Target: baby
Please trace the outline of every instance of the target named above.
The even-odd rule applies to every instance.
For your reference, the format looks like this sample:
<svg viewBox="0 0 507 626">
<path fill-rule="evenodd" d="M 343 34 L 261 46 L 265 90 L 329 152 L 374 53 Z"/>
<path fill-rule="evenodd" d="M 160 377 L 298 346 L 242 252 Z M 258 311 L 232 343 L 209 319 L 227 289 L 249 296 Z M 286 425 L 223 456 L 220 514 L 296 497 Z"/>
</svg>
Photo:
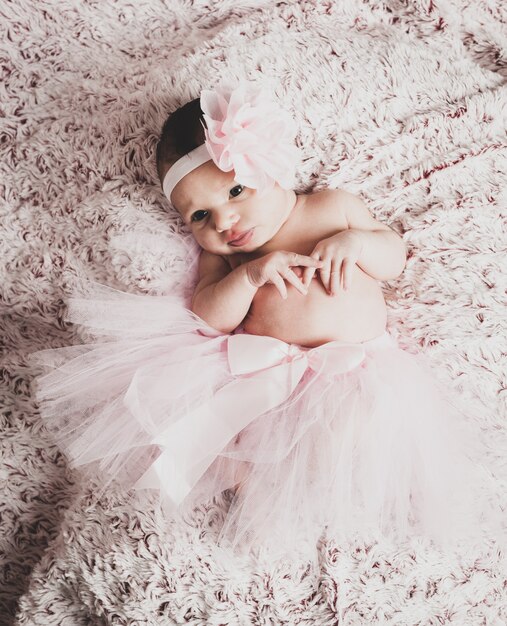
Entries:
<svg viewBox="0 0 507 626">
<path fill-rule="evenodd" d="M 263 193 L 242 183 L 234 170 L 222 171 L 207 151 L 197 162 L 196 166 L 181 177 L 171 178 L 172 167 L 183 155 L 204 148 L 205 138 L 200 100 L 196 99 L 174 112 L 164 126 L 157 153 L 158 172 L 170 203 L 176 208 L 202 249 L 199 266 L 199 279 L 192 301 L 192 310 L 211 326 L 225 333 L 231 332 L 241 324 L 246 333 L 276 337 L 286 342 L 312 347 L 334 340 L 361 342 L 377 337 L 384 332 L 386 324 L 386 307 L 379 281 L 396 278 L 405 266 L 406 252 L 403 240 L 395 231 L 374 219 L 361 199 L 343 190 L 328 190 L 310 194 L 298 194 L 291 189 L 282 188 L 277 181 Z"/>
<path fill-rule="evenodd" d="M 130 294 L 91 282 L 83 295 L 69 298 L 66 318 L 89 328 L 92 342 L 42 351 L 35 358 L 50 371 L 37 380 L 36 396 L 43 418 L 73 466 L 91 468 L 97 496 L 115 479 L 136 492 L 156 489 L 170 514 L 186 516 L 211 498 L 227 491 L 233 496 L 216 543 L 244 550 L 263 544 L 274 552 L 292 553 L 306 543 L 312 552 L 324 527 L 335 537 L 372 531 L 402 538 L 416 530 L 438 537 L 478 529 L 482 494 L 489 478 L 468 455 L 476 440 L 461 429 L 462 415 L 451 408 L 425 360 L 404 350 L 386 328 L 386 308 L 379 282 L 397 277 L 405 267 L 405 247 L 400 235 L 374 219 L 360 199 L 340 189 L 299 196 L 294 190 L 297 161 L 294 125 L 287 113 L 243 85 L 231 90 L 220 87 L 176 110 L 165 123 L 157 150 L 158 172 L 166 197 L 178 211 L 200 246 L 199 277 L 190 305 L 177 295 Z"/>
</svg>

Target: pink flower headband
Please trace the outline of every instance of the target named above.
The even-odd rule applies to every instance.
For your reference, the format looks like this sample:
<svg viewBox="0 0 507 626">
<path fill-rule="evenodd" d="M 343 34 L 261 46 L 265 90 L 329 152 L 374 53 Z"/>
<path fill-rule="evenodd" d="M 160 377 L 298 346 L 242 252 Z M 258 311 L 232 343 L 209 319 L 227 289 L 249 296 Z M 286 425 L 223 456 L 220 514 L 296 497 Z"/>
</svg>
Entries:
<svg viewBox="0 0 507 626">
<path fill-rule="evenodd" d="M 234 170 L 235 182 L 260 191 L 271 189 L 277 182 L 283 189 L 290 189 L 294 186 L 296 169 L 299 159 L 299 153 L 294 142 L 297 130 L 293 119 L 288 113 L 250 84 L 243 83 L 232 87 L 222 82 L 215 90 L 202 90 L 200 103 L 206 125 L 204 129 L 206 142 L 182 157 L 168 170 L 163 182 L 163 190 L 169 201 L 172 192 L 177 183 L 187 174 L 209 160 L 213 161 L 219 169 L 225 172 Z"/>
</svg>

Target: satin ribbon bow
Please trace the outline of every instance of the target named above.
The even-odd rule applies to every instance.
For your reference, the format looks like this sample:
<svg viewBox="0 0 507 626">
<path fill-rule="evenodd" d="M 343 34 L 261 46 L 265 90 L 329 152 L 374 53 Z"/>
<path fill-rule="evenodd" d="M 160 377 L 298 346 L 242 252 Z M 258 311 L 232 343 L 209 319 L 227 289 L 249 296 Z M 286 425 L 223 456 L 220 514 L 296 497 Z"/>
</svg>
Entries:
<svg viewBox="0 0 507 626">
<path fill-rule="evenodd" d="M 151 443 L 162 447 L 162 453 L 134 485 L 136 489 L 157 488 L 166 493 L 175 505 L 180 504 L 229 441 L 257 417 L 285 401 L 292 393 L 308 368 L 331 377 L 345 373 L 359 366 L 365 358 L 365 350 L 362 344 L 333 341 L 311 349 L 305 349 L 271 337 L 246 334 L 236 334 L 227 338 L 227 352 L 230 371 L 236 378 L 217 391 L 210 401 L 170 425 L 165 431 L 154 438 Z"/>
</svg>

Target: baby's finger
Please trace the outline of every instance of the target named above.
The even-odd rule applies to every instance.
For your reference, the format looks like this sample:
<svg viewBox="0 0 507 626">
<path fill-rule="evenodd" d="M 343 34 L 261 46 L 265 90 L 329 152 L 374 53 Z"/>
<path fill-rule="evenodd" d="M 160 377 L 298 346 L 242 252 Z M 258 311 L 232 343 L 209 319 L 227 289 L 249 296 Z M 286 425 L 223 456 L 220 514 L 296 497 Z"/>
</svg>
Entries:
<svg viewBox="0 0 507 626">
<path fill-rule="evenodd" d="M 330 272 L 331 270 L 329 261 L 324 260 L 324 266 L 319 269 L 320 277 L 322 283 L 325 289 L 329 292 Z"/>
<path fill-rule="evenodd" d="M 271 278 L 271 282 L 273 283 L 280 293 L 283 299 L 287 299 L 287 289 L 283 279 L 277 274 Z"/>
<path fill-rule="evenodd" d="M 312 280 L 317 268 L 313 267 L 306 267 L 303 269 L 302 278 L 302 282 L 305 287 L 308 288 Z"/>
<path fill-rule="evenodd" d="M 339 291 L 341 276 L 341 259 L 337 259 L 331 263 L 330 282 L 329 290 L 331 295 L 336 295 Z"/>
<path fill-rule="evenodd" d="M 354 267 L 354 263 L 350 259 L 346 258 L 343 261 L 341 275 L 342 273 L 342 278 L 343 286 L 344 290 L 348 290 L 351 287 L 352 273 Z"/>
<path fill-rule="evenodd" d="M 289 269 L 283 274 L 284 278 L 304 295 L 307 295 L 307 289 L 301 281 L 292 270 Z"/>
<path fill-rule="evenodd" d="M 310 267 L 319 268 L 323 265 L 323 261 L 320 258 L 303 255 L 298 255 L 298 261 L 297 265 L 300 265 Z"/>
<path fill-rule="evenodd" d="M 302 281 L 304 286 L 308 289 L 310 284 L 317 269 L 319 269 L 323 264 L 318 252 L 313 252 L 311 257 L 306 257 L 309 262 L 303 270 Z"/>
</svg>

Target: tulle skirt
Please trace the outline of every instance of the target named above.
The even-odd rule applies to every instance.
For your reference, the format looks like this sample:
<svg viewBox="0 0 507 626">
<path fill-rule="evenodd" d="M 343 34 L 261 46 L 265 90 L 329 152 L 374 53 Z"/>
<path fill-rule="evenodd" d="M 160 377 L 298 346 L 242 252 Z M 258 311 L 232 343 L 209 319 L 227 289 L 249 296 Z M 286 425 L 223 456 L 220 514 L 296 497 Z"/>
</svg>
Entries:
<svg viewBox="0 0 507 626">
<path fill-rule="evenodd" d="M 31 358 L 42 372 L 35 378 L 33 387 L 42 418 L 73 467 L 100 482 L 98 497 L 114 482 L 134 497 L 154 490 L 169 517 L 187 519 L 193 508 L 225 492 L 229 506 L 215 540 L 219 547 L 246 553 L 258 545 L 277 554 L 291 554 L 315 545 L 323 533 L 338 540 L 360 536 L 382 536 L 397 542 L 416 534 L 440 543 L 480 537 L 483 532 L 505 535 L 502 527 L 503 511 L 491 498 L 491 480 L 478 439 L 465 415 L 451 402 L 433 374 L 423 354 L 405 352 L 389 332 L 363 343 L 332 342 L 311 349 L 240 331 L 227 336 L 214 330 L 185 307 L 176 296 L 132 295 L 92 282 L 86 295 L 69 300 L 67 319 L 83 326 L 84 344 L 35 352 Z"/>
</svg>

